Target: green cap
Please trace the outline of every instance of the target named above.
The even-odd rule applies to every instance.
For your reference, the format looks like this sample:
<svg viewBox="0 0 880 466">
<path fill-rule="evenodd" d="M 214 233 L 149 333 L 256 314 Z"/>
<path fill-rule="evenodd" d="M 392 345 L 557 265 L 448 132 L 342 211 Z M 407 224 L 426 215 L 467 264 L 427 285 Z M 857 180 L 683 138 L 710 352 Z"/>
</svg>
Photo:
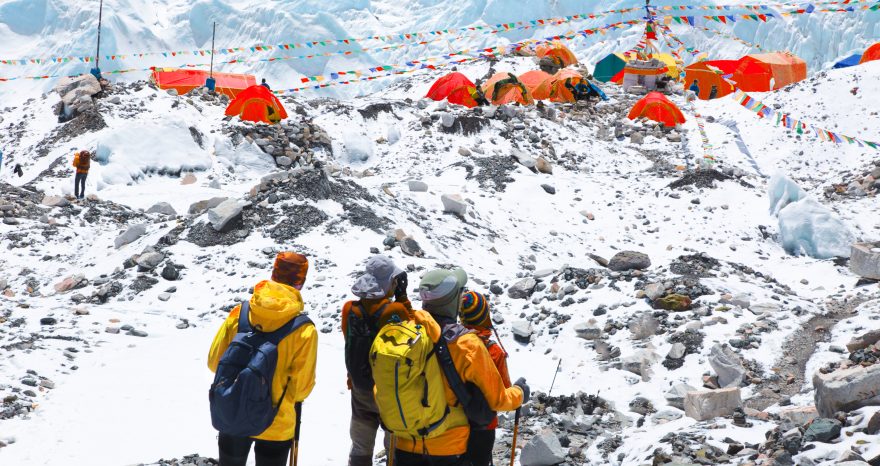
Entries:
<svg viewBox="0 0 880 466">
<path fill-rule="evenodd" d="M 457 320 L 461 302 L 461 295 L 468 278 L 466 273 L 461 267 L 452 270 L 438 269 L 427 272 L 419 283 L 419 293 L 425 310 L 432 314 Z"/>
</svg>

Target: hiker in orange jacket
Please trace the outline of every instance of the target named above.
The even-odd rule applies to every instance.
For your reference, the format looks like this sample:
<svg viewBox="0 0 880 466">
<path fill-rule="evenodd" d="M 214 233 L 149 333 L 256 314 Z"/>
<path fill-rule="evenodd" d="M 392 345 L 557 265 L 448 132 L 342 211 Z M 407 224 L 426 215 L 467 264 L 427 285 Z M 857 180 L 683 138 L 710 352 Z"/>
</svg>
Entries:
<svg viewBox="0 0 880 466">
<path fill-rule="evenodd" d="M 511 387 L 505 387 L 504 381 L 483 342 L 478 335 L 458 324 L 457 320 L 461 306 L 461 299 L 467 279 L 466 271 L 459 269 L 450 270 L 434 270 L 424 275 L 418 287 L 425 311 L 414 311 L 414 321 L 423 326 L 431 340 L 436 343 L 442 334 L 447 341 L 447 345 L 457 373 L 464 383 L 471 382 L 477 387 L 492 411 L 508 411 L 516 409 L 529 399 L 530 389 L 523 378 Z M 440 435 L 425 439 L 400 437 L 396 439 L 396 466 L 465 466 L 469 464 L 465 456 L 470 432 L 469 420 L 448 382 L 444 377 L 446 397 L 450 411 L 443 426 L 445 430 Z"/>
<path fill-rule="evenodd" d="M 318 337 L 314 325 L 305 325 L 286 336 L 277 346 L 277 362 L 271 389 L 274 404 L 280 407 L 272 424 L 262 433 L 254 437 L 236 437 L 220 433 L 218 437 L 220 466 L 245 466 L 253 443 L 257 466 L 285 466 L 291 446 L 297 420 L 294 405 L 303 402 L 314 388 Z M 291 252 L 281 252 L 276 259 L 271 280 L 262 281 L 255 286 L 253 295 L 249 301 L 249 324 L 261 331 L 270 332 L 278 329 L 300 315 L 304 307 L 300 291 L 305 281 L 308 265 L 307 257 Z M 218 331 L 209 351 L 208 366 L 213 372 L 217 371 L 220 360 L 238 331 L 241 304 L 233 309 Z"/>
<path fill-rule="evenodd" d="M 364 274 L 359 277 L 352 288 L 352 292 L 359 300 L 345 302 L 342 311 L 342 330 L 345 340 L 345 352 L 348 375 L 348 386 L 351 391 L 351 410 L 350 435 L 352 443 L 348 466 L 372 466 L 376 435 L 380 425 L 379 411 L 373 395 L 373 381 L 368 359 L 370 347 L 378 329 L 395 317 L 403 321 L 411 319 L 412 306 L 407 296 L 407 273 L 396 266 L 388 256 L 374 255 L 367 260 Z M 386 434 L 385 443 L 387 448 L 389 441 Z"/>
<path fill-rule="evenodd" d="M 499 341 L 492 340 L 494 327 L 492 323 L 489 303 L 484 295 L 473 291 L 463 293 L 460 321 L 467 328 L 475 332 L 480 337 L 501 377 L 505 388 L 510 388 L 511 382 L 507 365 L 508 354 Z M 494 463 L 492 457 L 495 438 L 495 430 L 498 425 L 497 415 L 488 426 L 471 426 L 470 435 L 468 441 L 467 456 L 471 466 L 490 466 Z"/>
<path fill-rule="evenodd" d="M 90 169 L 91 155 L 88 150 L 83 150 L 74 154 L 73 162 L 72 165 L 76 168 L 75 181 L 75 197 L 82 200 L 85 196 L 85 185 L 89 170 Z"/>
</svg>

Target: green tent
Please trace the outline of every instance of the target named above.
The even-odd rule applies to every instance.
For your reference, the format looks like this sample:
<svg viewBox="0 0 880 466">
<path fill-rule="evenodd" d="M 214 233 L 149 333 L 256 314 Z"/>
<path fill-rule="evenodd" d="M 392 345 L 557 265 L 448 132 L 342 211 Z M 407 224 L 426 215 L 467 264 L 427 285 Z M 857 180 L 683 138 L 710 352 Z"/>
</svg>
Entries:
<svg viewBox="0 0 880 466">
<path fill-rule="evenodd" d="M 623 71 L 626 65 L 627 61 L 624 55 L 619 53 L 611 53 L 596 64 L 593 75 L 595 79 L 601 82 L 607 82 L 612 81 L 614 77 Z"/>
</svg>

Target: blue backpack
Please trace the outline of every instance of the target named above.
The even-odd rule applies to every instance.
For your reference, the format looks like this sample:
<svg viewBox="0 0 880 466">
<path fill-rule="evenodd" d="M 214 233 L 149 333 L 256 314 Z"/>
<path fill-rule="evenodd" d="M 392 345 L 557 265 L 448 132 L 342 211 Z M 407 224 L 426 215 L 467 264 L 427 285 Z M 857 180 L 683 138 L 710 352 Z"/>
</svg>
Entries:
<svg viewBox="0 0 880 466">
<path fill-rule="evenodd" d="M 211 417 L 214 428 L 220 432 L 231 436 L 242 437 L 254 437 L 265 431 L 273 423 L 290 383 L 289 378 L 279 399 L 278 405 L 274 405 L 271 391 L 272 383 L 277 361 L 277 346 L 286 337 L 304 325 L 313 324 L 307 315 L 299 315 L 274 332 L 266 333 L 253 328 L 249 322 L 249 302 L 241 304 L 238 332 L 221 358 L 209 394 Z"/>
</svg>

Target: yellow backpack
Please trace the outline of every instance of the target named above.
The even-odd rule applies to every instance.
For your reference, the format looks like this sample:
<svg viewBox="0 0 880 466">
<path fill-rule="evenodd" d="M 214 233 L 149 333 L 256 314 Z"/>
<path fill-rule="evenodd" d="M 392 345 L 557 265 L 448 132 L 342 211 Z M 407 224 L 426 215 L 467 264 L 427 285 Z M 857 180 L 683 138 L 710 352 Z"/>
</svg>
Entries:
<svg viewBox="0 0 880 466">
<path fill-rule="evenodd" d="M 447 429 L 443 425 L 450 412 L 445 395 L 445 387 L 442 372 L 434 353 L 434 345 L 425 328 L 413 321 L 390 323 L 381 328 L 371 347 L 370 362 L 375 383 L 375 397 L 383 425 L 397 436 L 426 439 L 437 437 Z"/>
</svg>

